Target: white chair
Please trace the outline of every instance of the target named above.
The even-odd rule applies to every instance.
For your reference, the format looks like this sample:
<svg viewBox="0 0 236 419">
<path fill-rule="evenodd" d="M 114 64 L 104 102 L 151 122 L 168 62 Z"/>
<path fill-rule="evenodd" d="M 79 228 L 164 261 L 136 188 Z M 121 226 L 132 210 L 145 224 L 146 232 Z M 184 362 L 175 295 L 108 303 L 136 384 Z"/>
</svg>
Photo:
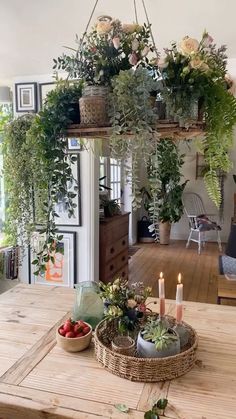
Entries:
<svg viewBox="0 0 236 419">
<path fill-rule="evenodd" d="M 205 210 L 203 202 L 200 196 L 195 193 L 187 192 L 183 194 L 182 202 L 183 200 L 184 210 L 186 215 L 188 219 L 190 230 L 189 236 L 186 244 L 186 248 L 188 248 L 191 241 L 198 243 L 198 254 L 201 254 L 202 243 L 204 247 L 206 240 L 206 235 L 208 231 L 216 231 L 216 238 L 219 247 L 219 251 L 222 251 L 221 240 L 220 235 L 220 231 L 217 227 L 217 224 L 215 227 L 208 224 L 206 227 L 200 225 L 198 216 L 203 214 L 208 217 L 210 217 L 213 222 L 212 218 L 216 218 L 218 216 L 215 214 L 207 214 Z"/>
</svg>

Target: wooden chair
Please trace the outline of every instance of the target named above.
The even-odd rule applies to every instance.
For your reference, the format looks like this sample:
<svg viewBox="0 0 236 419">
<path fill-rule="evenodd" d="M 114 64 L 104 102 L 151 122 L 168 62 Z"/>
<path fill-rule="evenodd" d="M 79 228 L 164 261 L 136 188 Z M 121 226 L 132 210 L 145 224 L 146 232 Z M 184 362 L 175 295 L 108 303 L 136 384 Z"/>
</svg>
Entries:
<svg viewBox="0 0 236 419">
<path fill-rule="evenodd" d="M 190 192 L 183 193 L 183 200 L 184 210 L 186 215 L 188 219 L 189 225 L 190 230 L 188 239 L 186 244 L 186 248 L 188 248 L 191 241 L 198 243 L 198 254 L 201 254 L 202 243 L 204 247 L 206 240 L 206 235 L 208 231 L 216 231 L 216 238 L 219 247 L 219 251 L 222 251 L 221 241 L 220 234 L 220 230 L 215 227 L 207 225 L 205 228 L 200 225 L 199 222 L 198 216 L 203 214 L 208 217 L 215 218 L 217 217 L 216 214 L 207 214 L 202 200 L 198 194 Z"/>
</svg>

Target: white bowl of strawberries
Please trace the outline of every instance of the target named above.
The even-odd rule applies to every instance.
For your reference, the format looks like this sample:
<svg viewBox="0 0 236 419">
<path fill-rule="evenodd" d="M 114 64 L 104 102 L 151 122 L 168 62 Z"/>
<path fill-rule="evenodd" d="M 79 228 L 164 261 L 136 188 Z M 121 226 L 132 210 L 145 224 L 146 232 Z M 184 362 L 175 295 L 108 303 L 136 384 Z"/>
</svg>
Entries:
<svg viewBox="0 0 236 419">
<path fill-rule="evenodd" d="M 92 329 L 91 325 L 81 320 L 75 321 L 71 319 L 67 319 L 64 324 L 63 324 L 57 329 L 56 336 L 57 343 L 60 347 L 66 351 L 71 352 L 77 352 L 81 351 L 85 349 L 89 346 L 92 336 Z"/>
</svg>

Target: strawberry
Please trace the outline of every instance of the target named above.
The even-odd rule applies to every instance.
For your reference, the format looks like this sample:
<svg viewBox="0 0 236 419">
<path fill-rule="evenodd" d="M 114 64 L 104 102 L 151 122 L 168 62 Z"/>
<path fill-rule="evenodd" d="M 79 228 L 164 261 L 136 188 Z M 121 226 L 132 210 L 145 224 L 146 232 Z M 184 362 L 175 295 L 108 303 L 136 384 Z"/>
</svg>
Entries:
<svg viewBox="0 0 236 419">
<path fill-rule="evenodd" d="M 76 334 L 82 332 L 83 328 L 80 324 L 76 323 L 74 326 L 74 333 Z"/>
<path fill-rule="evenodd" d="M 65 336 L 66 332 L 62 326 L 59 330 L 59 334 L 63 336 Z"/>
<path fill-rule="evenodd" d="M 83 334 L 86 335 L 90 332 L 91 328 L 90 330 L 90 327 L 86 325 L 83 330 Z"/>
<path fill-rule="evenodd" d="M 80 332 L 76 334 L 76 337 L 83 337 L 84 336 L 83 332 Z"/>
<path fill-rule="evenodd" d="M 66 333 L 65 337 L 68 338 L 74 338 L 75 336 L 74 332 L 72 331 L 70 331 Z"/>
<path fill-rule="evenodd" d="M 63 328 L 66 333 L 71 331 L 73 330 L 73 326 L 70 321 L 66 321 L 63 327 Z"/>
</svg>

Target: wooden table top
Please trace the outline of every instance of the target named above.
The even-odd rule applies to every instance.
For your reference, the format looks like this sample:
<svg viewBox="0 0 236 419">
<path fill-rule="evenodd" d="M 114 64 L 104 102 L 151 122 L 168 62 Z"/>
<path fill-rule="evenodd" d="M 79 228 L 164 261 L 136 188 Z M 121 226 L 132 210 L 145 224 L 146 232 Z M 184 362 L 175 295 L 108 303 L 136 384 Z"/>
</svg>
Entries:
<svg viewBox="0 0 236 419">
<path fill-rule="evenodd" d="M 93 347 L 83 352 L 74 354 L 66 353 L 55 344 L 55 332 L 58 325 L 68 316 L 74 301 L 74 290 L 65 288 L 21 284 L 0 296 L 0 419 L 61 419 L 70 418 L 77 419 L 113 418 L 117 419 L 128 418 L 143 418 L 145 411 L 150 409 L 153 403 L 161 397 L 167 397 L 169 402 L 165 414 L 165 419 L 236 419 L 236 358 L 235 354 L 236 340 L 236 307 L 187 302 L 184 305 L 184 318 L 197 330 L 199 337 L 198 359 L 193 369 L 184 376 L 169 382 L 150 384 L 131 382 L 110 374 L 97 363 L 93 355 Z M 119 403 L 124 404 L 131 409 L 128 414 L 121 413 L 113 406 Z M 175 306 L 170 299 L 167 303 L 168 314 L 174 314 Z M 153 308 L 158 308 L 158 305 L 152 304 Z M 158 299 L 151 299 L 152 303 Z"/>
</svg>

